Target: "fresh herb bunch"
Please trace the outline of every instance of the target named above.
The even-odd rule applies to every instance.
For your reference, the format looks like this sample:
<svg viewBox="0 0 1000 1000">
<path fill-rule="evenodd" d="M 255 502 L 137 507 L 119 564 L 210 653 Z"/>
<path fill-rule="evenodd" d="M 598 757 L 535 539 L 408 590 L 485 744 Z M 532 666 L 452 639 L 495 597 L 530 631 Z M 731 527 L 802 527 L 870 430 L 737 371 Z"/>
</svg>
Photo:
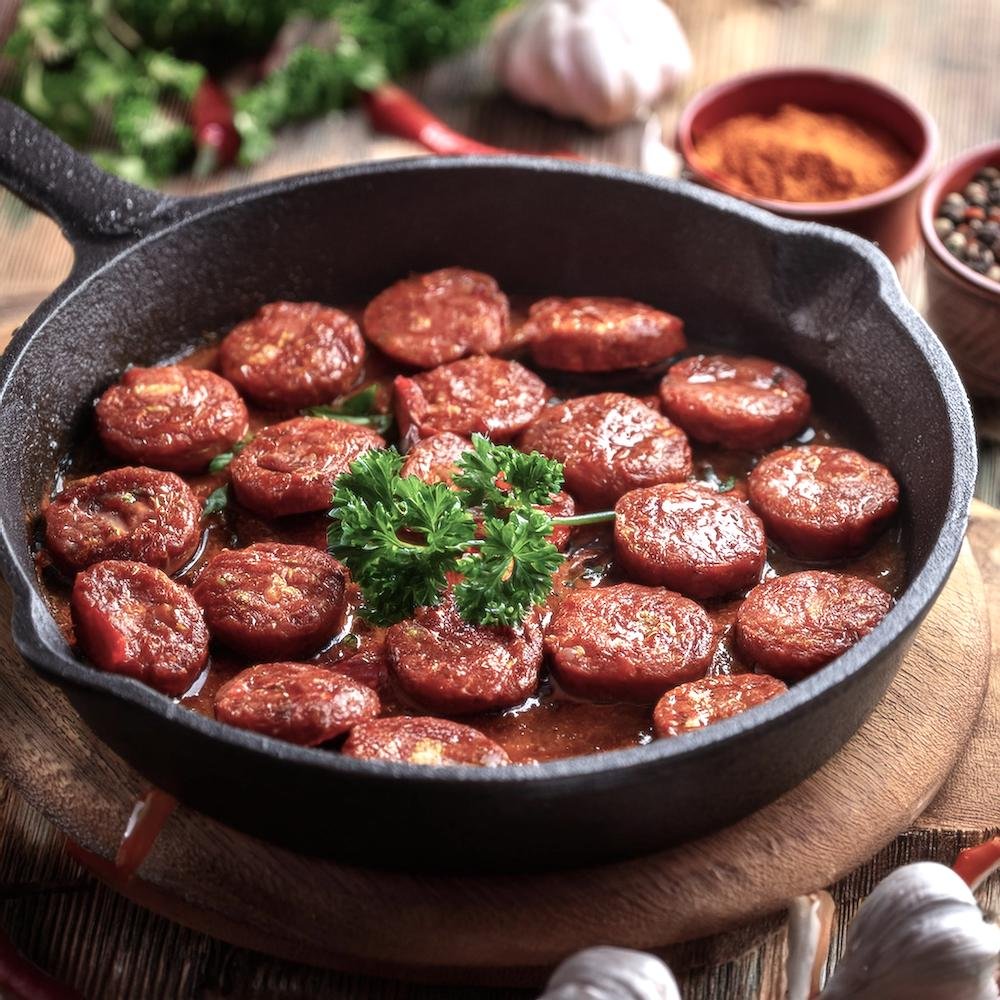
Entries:
<svg viewBox="0 0 1000 1000">
<path fill-rule="evenodd" d="M 388 625 L 410 616 L 417 607 L 439 603 L 453 573 L 463 577 L 454 587 L 455 602 L 463 619 L 474 625 L 517 625 L 552 592 L 552 576 L 565 558 L 548 539 L 554 525 L 564 519 L 554 519 L 535 506 L 549 504 L 562 485 L 562 465 L 535 453 L 526 454 L 474 434 L 473 450 L 461 456 L 455 489 L 400 475 L 404 458 L 394 449 L 368 451 L 336 480 L 327 541 L 330 551 L 347 565 L 364 596 L 364 617 L 376 624 Z"/>
<path fill-rule="evenodd" d="M 233 122 L 241 135 L 240 161 L 251 164 L 271 148 L 274 130 L 284 123 L 314 117 L 347 105 L 358 92 L 460 50 L 478 40 L 497 13 L 513 0 L 271 0 L 264 4 L 241 0 L 62 0 L 23 0 L 15 30 L 3 51 L 13 59 L 14 75 L 0 82 L 1 89 L 69 141 L 81 146 L 110 134 L 116 146 L 100 150 L 100 164 L 138 182 L 153 183 L 188 166 L 194 159 L 195 139 L 188 110 L 196 92 L 214 55 L 261 57 L 287 19 L 299 16 L 336 23 L 336 43 L 322 48 L 303 43 L 261 82 L 235 97 Z"/>
</svg>

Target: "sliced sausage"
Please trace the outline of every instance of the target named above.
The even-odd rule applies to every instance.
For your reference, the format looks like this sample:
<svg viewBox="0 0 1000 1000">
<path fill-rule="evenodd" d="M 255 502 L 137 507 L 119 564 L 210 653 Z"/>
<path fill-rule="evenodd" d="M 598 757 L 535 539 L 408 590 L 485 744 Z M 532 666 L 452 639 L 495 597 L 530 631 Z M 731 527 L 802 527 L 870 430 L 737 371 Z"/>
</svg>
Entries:
<svg viewBox="0 0 1000 1000">
<path fill-rule="evenodd" d="M 674 736 L 710 725 L 739 714 L 787 691 L 786 685 L 778 679 L 762 674 L 717 675 L 682 684 L 666 693 L 655 706 L 653 719 L 656 733 L 661 738 Z"/>
<path fill-rule="evenodd" d="M 204 610 L 207 623 L 214 638 L 255 661 L 306 656 L 313 653 L 338 631 L 344 606 L 346 570 L 331 556 L 310 547 L 277 543 L 259 543 L 240 550 L 222 550 L 206 564 L 194 588 L 195 598 Z"/>
<path fill-rule="evenodd" d="M 277 301 L 262 306 L 256 315 L 233 328 L 221 343 L 219 356 L 222 373 L 242 392 L 261 406 L 290 409 L 326 403 L 352 389 L 358 382 L 365 356 L 365 344 L 358 324 L 343 311 L 314 302 Z"/>
<path fill-rule="evenodd" d="M 213 457 L 228 450 L 248 432 L 248 412 L 236 389 L 225 379 L 210 371 L 179 366 L 127 369 L 118 383 L 105 391 L 96 404 L 96 421 L 101 442 L 110 453 L 131 462 L 179 472 L 201 472 Z"/>
<path fill-rule="evenodd" d="M 509 324 L 509 303 L 492 277 L 478 272 L 452 267 L 403 279 L 376 296 L 366 308 L 363 318 L 364 331 L 369 340 L 390 357 L 404 364 L 420 368 L 430 368 L 473 354 L 489 353 L 499 348 L 507 337 Z"/>
<path fill-rule="evenodd" d="M 812 673 L 843 653 L 878 624 L 891 608 L 894 599 L 875 584 L 854 576 L 817 571 L 804 571 L 768 580 L 754 588 L 740 606 L 736 618 L 735 637 L 740 652 L 747 662 L 788 681 L 794 681 Z"/>
<path fill-rule="evenodd" d="M 793 554 L 808 559 L 833 559 L 857 553 L 865 548 L 897 510 L 899 494 L 898 484 L 887 467 L 848 449 L 822 445 L 781 449 L 765 457 L 751 473 L 748 484 L 751 504 L 762 519 L 769 535 Z"/>
<path fill-rule="evenodd" d="M 539 377 L 519 363 L 485 356 L 478 356 L 443 365 L 410 378 L 398 376 L 395 381 L 395 404 L 397 421 L 402 434 L 424 437 L 445 432 L 466 436 L 478 431 L 496 441 L 508 441 L 526 427 L 542 410 L 549 394 L 545 384 Z"/>
<path fill-rule="evenodd" d="M 569 692 L 585 697 L 604 700 L 653 701 L 670 687 L 703 676 L 713 660 L 714 634 L 711 619 L 698 604 L 666 589 L 627 584 L 570 591 L 556 609 L 546 630 L 545 647 L 557 679 Z"/>
<path fill-rule="evenodd" d="M 724 355 L 699 355 L 681 361 L 671 367 L 659 386 L 663 411 L 695 440 L 734 449 L 759 450 L 780 444 L 801 431 L 808 421 L 812 404 L 804 380 L 793 369 L 759 357 L 736 357 Z"/>
<path fill-rule="evenodd" d="M 71 597 L 71 608 L 76 638 L 84 653 L 98 669 L 133 677 L 165 694 L 178 696 L 189 688 L 207 661 L 209 636 L 201 609 L 187 589 L 173 581 L 160 570 L 139 562 L 109 560 L 95 564 L 76 576 Z"/>
<path fill-rule="evenodd" d="M 300 417 L 265 427 L 240 453 L 229 466 L 230 477 L 237 500 L 249 509 L 264 516 L 274 517 L 327 509 L 330 505 L 334 481 L 354 460 L 367 451 L 385 446 L 385 440 L 370 428 L 321 417 Z"/>
<path fill-rule="evenodd" d="M 521 331 L 521 337 L 528 341 L 534 361 L 543 367 L 570 372 L 605 372 L 656 364 L 684 350 L 686 345 L 682 322 L 678 317 L 629 299 L 590 297 L 564 298 L 550 297 L 531 305 L 528 319 Z"/>
<path fill-rule="evenodd" d="M 466 623 L 461 617 L 450 591 L 437 606 L 418 608 L 412 618 L 391 626 L 387 632 L 386 643 L 391 669 L 400 689 L 416 703 L 443 714 L 459 715 L 504 708 L 519 704 L 536 690 L 542 655 L 542 632 L 538 616 L 534 614 L 519 627 L 477 626 Z"/>
<path fill-rule="evenodd" d="M 243 671 L 222 686 L 214 698 L 215 717 L 224 723 L 300 745 L 313 746 L 324 743 L 346 732 L 354 725 L 377 716 L 380 709 L 379 698 L 373 690 L 335 671 L 302 663 L 277 662 L 258 665 Z"/>
<path fill-rule="evenodd" d="M 443 483 L 450 487 L 454 487 L 453 478 L 458 471 L 458 461 L 465 452 L 472 450 L 472 442 L 466 438 L 450 432 L 441 432 L 419 440 L 408 451 L 400 472 L 401 477 L 415 476 L 427 483 Z"/>
<path fill-rule="evenodd" d="M 667 419 L 632 396 L 610 392 L 576 398 L 545 409 L 520 437 L 518 446 L 525 451 L 536 451 L 563 463 L 566 489 L 582 504 L 593 507 L 611 505 L 628 490 L 660 483 L 685 480 L 691 473 L 691 451 L 685 434 Z"/>
<path fill-rule="evenodd" d="M 616 560 L 629 576 L 644 583 L 662 585 L 697 598 L 717 597 L 753 586 L 759 580 L 766 556 L 766 539 L 763 524 L 741 499 L 696 483 L 661 484 L 627 493 L 616 503 L 614 528 Z"/>
<path fill-rule="evenodd" d="M 502 747 L 475 729 L 452 721 L 430 717 L 397 717 L 377 719 L 355 725 L 342 748 L 342 754 L 350 757 L 436 766 L 441 765 L 501 766 L 511 763 Z"/>
<path fill-rule="evenodd" d="M 143 467 L 124 467 L 73 482 L 54 498 L 45 509 L 46 544 L 58 567 L 73 574 L 96 562 L 115 560 L 142 562 L 171 574 L 190 559 L 199 544 L 201 507 L 188 485 L 178 475 Z"/>
</svg>

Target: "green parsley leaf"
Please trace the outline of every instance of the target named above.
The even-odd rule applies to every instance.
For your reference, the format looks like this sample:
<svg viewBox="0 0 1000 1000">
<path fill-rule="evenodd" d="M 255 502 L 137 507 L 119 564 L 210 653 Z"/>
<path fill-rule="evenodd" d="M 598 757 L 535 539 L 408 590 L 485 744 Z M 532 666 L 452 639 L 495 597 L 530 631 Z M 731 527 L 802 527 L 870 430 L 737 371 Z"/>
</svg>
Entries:
<svg viewBox="0 0 1000 1000">
<path fill-rule="evenodd" d="M 484 523 L 484 541 L 477 553 L 466 555 L 457 568 L 465 577 L 455 588 L 456 606 L 464 620 L 483 625 L 519 625 L 535 607 L 547 598 L 553 587 L 552 576 L 565 558 L 548 539 L 552 520 L 539 510 L 529 508 L 512 512 L 506 520 L 489 516 Z"/>
<path fill-rule="evenodd" d="M 364 389 L 333 404 L 310 407 L 301 412 L 305 415 L 336 420 L 348 423 L 369 427 L 381 434 L 385 434 L 393 424 L 393 415 L 379 412 L 375 409 L 377 395 L 377 386 L 373 384 Z"/>
<path fill-rule="evenodd" d="M 224 452 L 219 454 L 212 459 L 208 467 L 208 471 L 213 474 L 217 474 L 227 468 L 234 458 L 249 444 L 252 439 L 253 435 L 247 434 L 244 438 L 237 442 L 230 451 Z"/>
<path fill-rule="evenodd" d="M 467 505 L 481 507 L 489 514 L 501 514 L 510 510 L 548 504 L 560 490 L 563 482 L 563 465 L 536 452 L 524 453 L 510 446 L 496 445 L 480 434 L 473 434 L 472 439 L 473 449 L 462 454 L 458 462 L 459 470 L 453 481 L 462 491 Z"/>
<path fill-rule="evenodd" d="M 730 476 L 723 480 L 719 480 L 716 486 L 717 493 L 727 493 L 734 489 L 735 485 L 736 485 L 734 477 Z"/>
<path fill-rule="evenodd" d="M 225 510 L 228 504 L 229 496 L 228 483 L 213 491 L 207 498 L 204 505 L 201 517 L 205 518 L 221 512 Z"/>
</svg>

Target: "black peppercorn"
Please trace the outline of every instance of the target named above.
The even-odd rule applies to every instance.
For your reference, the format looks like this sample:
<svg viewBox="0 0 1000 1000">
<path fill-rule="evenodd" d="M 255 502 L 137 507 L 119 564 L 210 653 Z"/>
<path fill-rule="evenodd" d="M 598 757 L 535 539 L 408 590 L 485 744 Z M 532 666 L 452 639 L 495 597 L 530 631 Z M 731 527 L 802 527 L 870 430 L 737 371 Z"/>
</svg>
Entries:
<svg viewBox="0 0 1000 1000">
<path fill-rule="evenodd" d="M 1000 167 L 989 166 L 980 169 L 962 190 L 947 193 L 940 203 L 934 222 L 935 231 L 947 250 L 966 266 L 991 280 L 1000 282 Z"/>
</svg>

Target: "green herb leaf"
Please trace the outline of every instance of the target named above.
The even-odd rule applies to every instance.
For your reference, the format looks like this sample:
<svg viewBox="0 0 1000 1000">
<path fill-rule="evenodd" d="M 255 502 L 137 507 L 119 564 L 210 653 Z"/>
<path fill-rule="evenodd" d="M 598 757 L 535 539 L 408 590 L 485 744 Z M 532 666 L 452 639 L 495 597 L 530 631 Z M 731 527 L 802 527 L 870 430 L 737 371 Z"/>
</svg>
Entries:
<svg viewBox="0 0 1000 1000">
<path fill-rule="evenodd" d="M 301 411 L 304 415 L 336 420 L 348 423 L 369 427 L 381 434 L 385 434 L 392 426 L 393 416 L 375 410 L 378 387 L 374 384 L 333 404 L 314 406 Z"/>
<path fill-rule="evenodd" d="M 464 500 L 468 506 L 482 507 L 486 513 L 497 515 L 516 509 L 549 504 L 560 489 L 563 481 L 563 465 L 534 452 L 525 454 L 510 446 L 494 444 L 481 435 L 475 433 L 472 437 L 473 449 L 462 454 L 458 461 L 459 471 L 454 477 L 454 482 L 463 492 Z"/>
<path fill-rule="evenodd" d="M 731 476 L 723 480 L 719 480 L 716 486 L 717 492 L 722 493 L 730 492 L 736 486 L 735 478 Z"/>
<path fill-rule="evenodd" d="M 354 416 L 370 415 L 375 412 L 378 386 L 373 382 L 372 384 L 357 392 L 344 398 L 335 408 L 340 414 Z"/>
<path fill-rule="evenodd" d="M 230 451 L 224 452 L 219 454 L 212 459 L 208 467 L 208 471 L 213 474 L 217 474 L 227 468 L 234 458 L 249 444 L 252 439 L 253 435 L 247 434 L 244 438 L 237 442 Z"/>
<path fill-rule="evenodd" d="M 228 484 L 219 487 L 208 496 L 205 502 L 202 513 L 203 518 L 208 517 L 221 512 L 225 510 L 229 501 L 229 493 Z"/>
<path fill-rule="evenodd" d="M 565 557 L 547 540 L 552 522 L 542 511 L 530 509 L 513 511 L 506 520 L 490 516 L 484 523 L 484 541 L 476 553 L 464 556 L 457 568 L 465 577 L 455 588 L 456 606 L 464 620 L 478 624 L 515 626 L 523 622 L 532 609 L 547 598 L 553 587 L 552 576 Z"/>
</svg>

